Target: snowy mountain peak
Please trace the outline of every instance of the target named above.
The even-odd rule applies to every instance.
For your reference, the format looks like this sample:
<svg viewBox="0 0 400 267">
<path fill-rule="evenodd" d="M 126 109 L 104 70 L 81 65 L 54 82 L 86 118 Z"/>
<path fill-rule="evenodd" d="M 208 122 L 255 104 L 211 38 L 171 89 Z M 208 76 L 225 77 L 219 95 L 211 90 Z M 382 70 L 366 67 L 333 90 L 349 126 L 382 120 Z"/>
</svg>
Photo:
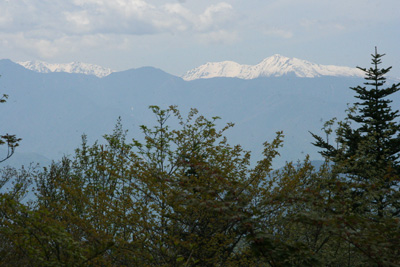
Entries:
<svg viewBox="0 0 400 267">
<path fill-rule="evenodd" d="M 244 79 L 252 79 L 260 77 L 277 77 L 290 74 L 293 74 L 298 77 L 310 77 L 330 76 L 353 77 L 363 77 L 363 72 L 356 68 L 328 65 L 321 65 L 312 63 L 308 61 L 295 58 L 290 58 L 277 54 L 274 55 L 263 60 L 257 65 L 242 65 L 233 61 L 213 62 L 207 63 L 189 71 L 181 77 L 186 80 L 193 80 L 203 78 L 226 77 L 234 77 Z"/>
<path fill-rule="evenodd" d="M 101 78 L 106 76 L 110 74 L 115 71 L 108 68 L 105 68 L 97 65 L 78 62 L 64 63 L 60 64 L 56 64 L 48 63 L 40 61 L 27 61 L 23 62 L 16 62 L 26 68 L 34 71 L 43 73 L 56 72 L 79 73 L 89 75 L 94 75 Z"/>
</svg>

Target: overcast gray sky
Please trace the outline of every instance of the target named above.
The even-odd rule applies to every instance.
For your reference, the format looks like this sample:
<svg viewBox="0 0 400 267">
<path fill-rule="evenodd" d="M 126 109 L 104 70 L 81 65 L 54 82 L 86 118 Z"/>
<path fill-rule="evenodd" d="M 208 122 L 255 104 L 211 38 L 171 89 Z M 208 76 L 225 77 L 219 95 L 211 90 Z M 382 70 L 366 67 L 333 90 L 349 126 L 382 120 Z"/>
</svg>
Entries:
<svg viewBox="0 0 400 267">
<path fill-rule="evenodd" d="M 400 77 L 400 0 L 217 0 L 32 0 L 0 0 L 0 58 L 8 58 L 14 61 L 41 60 L 53 63 L 64 63 L 75 61 L 97 64 L 117 70 L 121 70 L 146 66 L 154 66 L 176 75 L 181 75 L 187 70 L 212 61 L 232 60 L 242 64 L 255 64 L 274 54 L 300 58 L 321 64 L 325 64 L 368 67 L 370 63 L 370 56 L 375 46 L 387 55 L 384 59 L 384 66 L 393 65 L 391 76 Z"/>
</svg>

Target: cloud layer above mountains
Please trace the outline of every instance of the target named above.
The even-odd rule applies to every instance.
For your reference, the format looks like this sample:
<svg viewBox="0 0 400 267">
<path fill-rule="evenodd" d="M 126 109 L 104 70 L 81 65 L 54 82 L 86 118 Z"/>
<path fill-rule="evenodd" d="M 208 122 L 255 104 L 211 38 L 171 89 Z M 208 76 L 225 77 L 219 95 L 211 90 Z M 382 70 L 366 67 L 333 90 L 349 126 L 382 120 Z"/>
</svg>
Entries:
<svg viewBox="0 0 400 267">
<path fill-rule="evenodd" d="M 232 5 L 225 2 L 221 2 L 209 5 L 199 12 L 195 12 L 185 7 L 180 2 L 166 2 L 162 5 L 152 4 L 143 0 L 118 0 L 114 1 L 102 0 L 80 0 L 58 1 L 42 0 L 44 1 L 29 0 L 25 1 L 0 1 L 0 28 L 2 32 L 17 32 L 30 33 L 28 37 L 47 38 L 56 38 L 62 35 L 78 35 L 102 33 L 127 34 L 152 34 L 165 31 L 172 32 L 191 30 L 202 32 L 209 31 L 223 27 L 234 17 Z"/>
<path fill-rule="evenodd" d="M 50 57 L 58 53 L 63 43 L 73 49 L 75 44 L 90 46 L 107 43 L 109 40 L 113 43 L 119 43 L 118 38 L 129 35 L 149 35 L 166 33 L 175 34 L 188 32 L 201 35 L 208 34 L 212 35 L 226 31 L 235 16 L 232 5 L 225 2 L 218 2 L 207 6 L 199 11 L 192 11 L 179 2 L 166 2 L 162 4 L 153 4 L 143 0 L 118 0 L 114 1 L 102 0 L 39 1 L 29 0 L 25 1 L 0 1 L 0 33 L 2 37 L 1 46 L 14 46 L 36 50 L 40 54 L 45 57 Z"/>
</svg>

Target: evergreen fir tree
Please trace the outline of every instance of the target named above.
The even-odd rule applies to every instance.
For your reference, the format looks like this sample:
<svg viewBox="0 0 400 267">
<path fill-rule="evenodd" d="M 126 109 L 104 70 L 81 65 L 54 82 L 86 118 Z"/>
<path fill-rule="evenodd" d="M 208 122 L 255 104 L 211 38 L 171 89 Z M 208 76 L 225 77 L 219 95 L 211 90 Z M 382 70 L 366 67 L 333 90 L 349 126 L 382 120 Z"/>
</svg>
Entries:
<svg viewBox="0 0 400 267">
<path fill-rule="evenodd" d="M 379 54 L 375 47 L 375 54 L 372 54 L 372 65 L 369 69 L 357 67 L 365 73 L 365 81 L 364 86 L 351 87 L 351 89 L 357 93 L 356 97 L 361 101 L 355 103 L 354 107 L 349 109 L 347 117 L 344 122 L 339 122 L 339 127 L 336 131 L 336 147 L 330 144 L 328 140 L 324 140 L 322 137 L 312 134 L 316 141 L 314 145 L 323 149 L 320 153 L 326 158 L 336 163 L 346 163 L 348 168 L 347 173 L 362 176 L 370 176 L 364 174 L 371 171 L 371 167 L 379 169 L 392 169 L 397 175 L 400 174 L 400 123 L 395 119 L 399 117 L 399 110 L 393 111 L 390 105 L 391 101 L 388 97 L 400 90 L 400 83 L 393 84 L 389 87 L 383 88 L 386 81 L 385 75 L 389 72 L 392 67 L 384 68 L 379 68 L 383 54 Z M 353 124 L 359 127 L 354 129 Z"/>
<path fill-rule="evenodd" d="M 369 69 L 357 67 L 365 73 L 364 86 L 350 87 L 356 93 L 355 97 L 360 100 L 347 111 L 347 116 L 344 121 L 338 123 L 338 127 L 335 131 L 336 137 L 336 145 L 329 144 L 329 138 L 325 140 L 319 136 L 312 134 L 316 141 L 312 144 L 322 149 L 321 154 L 328 160 L 335 164 L 336 171 L 342 175 L 347 181 L 347 188 L 352 192 L 350 196 L 353 201 L 352 210 L 366 214 L 373 214 L 381 218 L 385 216 L 400 216 L 400 196 L 399 192 L 400 182 L 400 135 L 399 110 L 392 111 L 390 96 L 400 90 L 400 83 L 393 84 L 389 87 L 384 87 L 386 80 L 385 75 L 390 71 L 391 67 L 380 69 L 381 59 L 385 54 L 379 54 L 375 47 L 375 52 L 372 56 L 372 65 Z M 324 126 L 329 126 L 326 132 L 328 136 L 331 132 L 330 128 L 335 120 L 331 120 Z"/>
</svg>

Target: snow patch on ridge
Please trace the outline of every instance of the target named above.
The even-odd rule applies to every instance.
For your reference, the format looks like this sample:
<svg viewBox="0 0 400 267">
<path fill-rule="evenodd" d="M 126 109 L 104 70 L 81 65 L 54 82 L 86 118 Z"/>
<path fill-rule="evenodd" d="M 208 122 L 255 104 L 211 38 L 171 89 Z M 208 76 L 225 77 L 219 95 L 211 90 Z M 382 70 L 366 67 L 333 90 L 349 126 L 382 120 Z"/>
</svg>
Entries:
<svg viewBox="0 0 400 267">
<path fill-rule="evenodd" d="M 79 73 L 89 75 L 94 75 L 101 78 L 106 76 L 110 74 L 115 71 L 108 68 L 105 68 L 97 65 L 78 62 L 67 63 L 57 64 L 48 63 L 40 61 L 25 61 L 23 62 L 17 62 L 17 63 L 30 70 L 42 73 L 56 72 Z"/>
<path fill-rule="evenodd" d="M 364 73 L 360 70 L 356 68 L 328 65 L 321 65 L 312 63 L 305 60 L 294 58 L 289 58 L 277 54 L 265 59 L 256 65 L 242 65 L 232 61 L 214 62 L 210 62 L 189 71 L 181 77 L 185 80 L 190 80 L 220 77 L 234 77 L 244 79 L 252 79 L 260 77 L 277 77 L 290 74 L 293 74 L 298 77 L 306 77 L 310 78 L 324 76 L 358 77 L 363 77 Z"/>
</svg>

